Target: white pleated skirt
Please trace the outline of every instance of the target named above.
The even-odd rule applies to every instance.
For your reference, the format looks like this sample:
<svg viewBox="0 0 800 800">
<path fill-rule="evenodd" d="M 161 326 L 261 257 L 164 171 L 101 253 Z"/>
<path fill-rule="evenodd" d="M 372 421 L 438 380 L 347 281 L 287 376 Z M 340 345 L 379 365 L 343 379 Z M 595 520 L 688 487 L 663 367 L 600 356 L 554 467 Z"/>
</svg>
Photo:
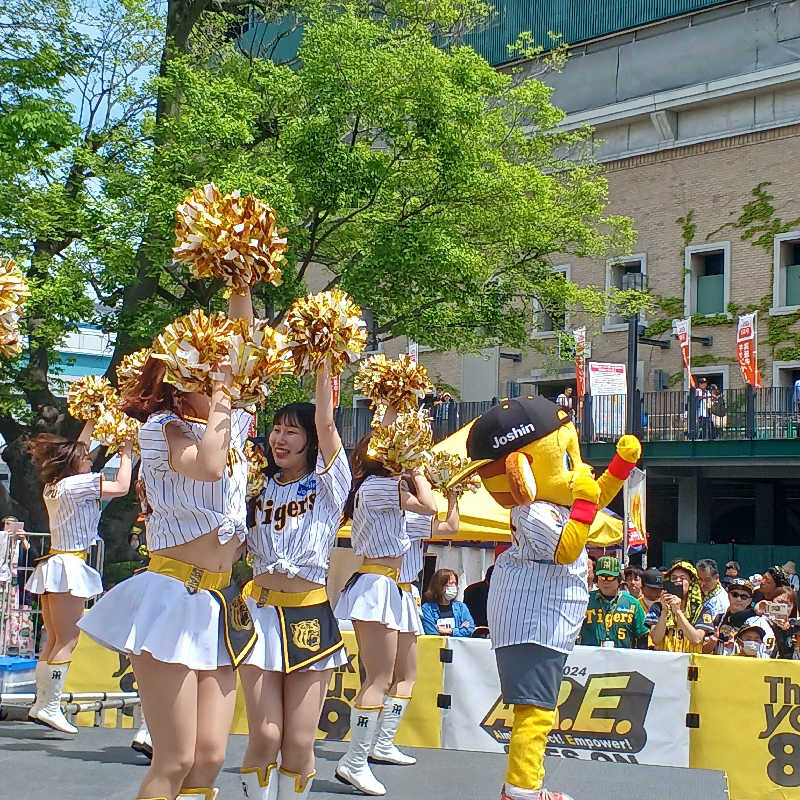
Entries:
<svg viewBox="0 0 800 800">
<path fill-rule="evenodd" d="M 86 563 L 83 559 L 71 554 L 56 554 L 37 564 L 24 589 L 32 594 L 59 593 L 68 593 L 76 597 L 90 599 L 103 593 L 102 579 L 100 573 Z"/>
<path fill-rule="evenodd" d="M 355 621 L 378 622 L 394 630 L 403 630 L 404 608 L 403 593 L 394 580 L 382 575 L 367 573 L 359 576 L 352 585 L 340 594 L 334 612 L 337 619 L 350 619 Z"/>
<path fill-rule="evenodd" d="M 400 621 L 400 632 L 408 633 L 412 633 L 418 636 L 423 635 L 424 631 L 421 623 L 420 608 L 417 604 L 415 596 L 411 592 L 402 590 L 402 615 Z"/>
<path fill-rule="evenodd" d="M 246 602 L 252 618 L 257 636 L 256 643 L 248 656 L 242 663 L 246 665 L 252 665 L 266 671 L 284 672 L 281 637 L 280 621 L 275 607 L 268 605 L 259 608 L 254 598 L 248 597 Z M 321 671 L 336 668 L 347 663 L 347 654 L 345 648 L 341 647 L 336 651 L 323 659 L 296 671 Z"/>
<path fill-rule="evenodd" d="M 203 590 L 191 595 L 182 582 L 176 579 L 150 571 L 142 571 L 118 584 L 99 600 L 78 624 L 79 628 L 91 638 L 106 648 L 130 655 L 146 652 L 159 661 L 182 664 L 194 670 L 212 670 L 231 663 L 219 630 L 220 606 L 210 593 Z"/>
</svg>

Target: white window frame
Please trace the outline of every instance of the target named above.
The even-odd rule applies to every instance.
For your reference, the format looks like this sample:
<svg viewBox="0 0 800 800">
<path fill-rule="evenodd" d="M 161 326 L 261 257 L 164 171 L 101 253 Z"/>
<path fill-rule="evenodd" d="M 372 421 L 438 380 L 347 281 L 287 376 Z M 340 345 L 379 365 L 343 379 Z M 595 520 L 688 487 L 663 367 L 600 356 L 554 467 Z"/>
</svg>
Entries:
<svg viewBox="0 0 800 800">
<path fill-rule="evenodd" d="M 537 329 L 531 333 L 531 338 L 536 339 L 556 339 L 561 331 L 556 330 L 544 331 Z M 567 264 L 554 265 L 550 271 L 553 273 L 562 273 L 567 281 L 571 281 L 571 264 Z M 569 332 L 571 324 L 569 311 L 565 311 L 564 324 L 564 332 Z M 539 305 L 538 301 L 534 300 L 535 307 L 534 315 L 538 314 L 543 310 Z"/>
<path fill-rule="evenodd" d="M 696 378 L 703 375 L 707 376 L 717 374 L 722 374 L 722 387 L 720 387 L 723 392 L 731 388 L 730 383 L 730 370 L 731 364 L 711 364 L 700 367 L 692 368 L 691 373 Z M 683 372 L 684 374 L 684 391 L 689 391 L 689 380 L 684 366 Z"/>
<path fill-rule="evenodd" d="M 785 267 L 781 265 L 781 243 L 789 241 L 795 241 L 800 245 L 800 231 L 792 231 L 785 233 L 779 234 L 774 237 L 773 256 L 773 289 L 772 306 L 769 311 L 770 316 L 784 315 L 794 313 L 800 310 L 800 305 L 787 306 L 785 302 L 786 292 L 786 286 Z"/>
<path fill-rule="evenodd" d="M 608 294 L 612 286 L 611 279 L 614 267 L 627 265 L 636 262 L 640 262 L 645 288 L 647 285 L 647 253 L 636 253 L 626 257 L 608 259 L 606 262 L 606 277 L 605 286 L 606 294 Z M 603 332 L 610 332 L 627 331 L 628 326 L 627 322 L 623 322 L 619 323 L 611 321 L 612 316 L 606 316 L 603 326 Z M 640 324 L 647 325 L 646 315 L 640 312 Z"/>
<path fill-rule="evenodd" d="M 731 315 L 727 311 L 730 300 L 730 275 L 731 271 L 730 242 L 717 242 L 704 245 L 691 245 L 686 247 L 684 251 L 685 284 L 684 291 L 684 315 L 688 317 L 696 314 L 696 299 L 695 286 L 697 277 L 693 268 L 692 256 L 696 254 L 722 251 L 724 260 L 723 307 L 722 312 L 730 318 Z"/>
</svg>

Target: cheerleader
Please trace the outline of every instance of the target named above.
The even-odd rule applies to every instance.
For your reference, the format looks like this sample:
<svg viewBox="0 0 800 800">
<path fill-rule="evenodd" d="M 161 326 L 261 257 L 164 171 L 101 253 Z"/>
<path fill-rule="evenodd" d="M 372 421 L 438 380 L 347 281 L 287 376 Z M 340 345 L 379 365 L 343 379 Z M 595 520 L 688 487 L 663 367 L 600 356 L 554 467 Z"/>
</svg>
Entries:
<svg viewBox="0 0 800 800">
<path fill-rule="evenodd" d="M 413 581 L 417 581 L 423 568 L 423 541 L 430 538 L 450 538 L 458 532 L 459 524 L 457 493 L 449 492 L 447 514 L 444 520 L 410 511 L 405 514 L 406 531 L 410 541 L 410 546 L 403 559 L 399 574 L 399 585 L 402 591 L 402 612 L 391 686 L 387 693 L 370 753 L 371 761 L 399 765 L 414 765 L 417 759 L 400 751 L 394 744 L 394 737 L 409 703 L 417 675 L 417 637 L 423 634 L 420 618 L 419 595 L 414 593 L 415 587 Z"/>
<path fill-rule="evenodd" d="M 231 370 L 225 362 L 216 365 L 215 372 L 219 377 L 210 394 L 184 393 L 164 381 L 165 369 L 162 362 L 150 357 L 135 388 L 122 400 L 125 413 L 143 422 L 139 435 L 142 456 L 140 472 L 150 509 L 146 529 L 150 560 L 146 569 L 119 584 L 102 598 L 82 620 L 79 627 L 101 645 L 129 655 L 152 739 L 152 762 L 137 797 L 158 800 L 214 799 L 218 790 L 211 788 L 223 763 L 235 702 L 235 668 L 255 639 L 245 606 L 231 577 L 231 570 L 246 537 L 246 493 L 247 469 L 244 447 L 252 417 L 244 410 L 231 411 Z M 229 316 L 252 319 L 250 293 L 230 296 Z"/>
<path fill-rule="evenodd" d="M 394 475 L 380 463 L 366 455 L 370 437 L 366 436 L 357 444 L 352 457 L 353 482 L 344 511 L 344 519 L 352 519 L 351 539 L 354 551 L 364 557 L 363 565 L 347 584 L 338 601 L 335 612 L 338 619 L 352 619 L 365 676 L 351 710 L 351 742 L 348 750 L 338 763 L 335 773 L 338 779 L 355 787 L 366 794 L 383 795 L 386 789 L 374 776 L 367 762 L 384 707 L 388 706 L 391 713 L 395 700 L 386 696 L 392 686 L 400 631 L 403 627 L 404 611 L 403 593 L 398 584 L 402 559 L 411 546 L 404 513 L 411 511 L 430 517 L 436 513 L 436 505 L 430 486 L 421 469 L 411 470 L 406 477 L 414 492 L 406 489 L 400 475 Z"/>
<path fill-rule="evenodd" d="M 328 369 L 320 369 L 316 381 L 316 403 L 293 403 L 277 411 L 269 438 L 267 484 L 254 505 L 247 545 L 253 557 L 254 576 L 247 601 L 257 635 L 257 644 L 240 671 L 248 719 L 249 739 L 240 774 L 245 797 L 265 800 L 307 799 L 315 772 L 313 747 L 322 708 L 333 669 L 346 663 L 346 651 L 325 590 L 329 558 L 351 483 L 350 468 L 334 423 L 334 405 Z"/>
<path fill-rule="evenodd" d="M 48 516 L 51 537 L 49 554 L 40 559 L 26 586 L 27 591 L 41 596 L 41 605 L 47 640 L 36 667 L 36 699 L 28 714 L 30 719 L 64 733 L 76 734 L 79 730 L 68 722 L 61 709 L 61 696 L 79 633 L 76 625 L 84 611 L 85 601 L 103 593 L 101 574 L 86 563 L 90 547 L 97 542 L 102 500 L 126 495 L 130 488 L 132 443 L 126 442 L 120 449 L 120 464 L 115 481 L 105 481 L 100 473 L 92 472 L 88 448 L 94 423 L 86 422 L 76 442 L 53 434 L 40 434 L 29 440 L 28 447 L 44 488 L 43 497 Z"/>
</svg>

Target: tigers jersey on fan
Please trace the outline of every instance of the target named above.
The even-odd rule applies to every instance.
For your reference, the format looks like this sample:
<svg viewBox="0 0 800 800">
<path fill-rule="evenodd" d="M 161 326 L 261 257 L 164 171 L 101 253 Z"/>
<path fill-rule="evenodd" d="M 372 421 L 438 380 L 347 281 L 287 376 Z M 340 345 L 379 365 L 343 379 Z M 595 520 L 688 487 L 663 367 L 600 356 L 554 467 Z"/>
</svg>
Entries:
<svg viewBox="0 0 800 800">
<path fill-rule="evenodd" d="M 326 582 L 330 554 L 340 523 L 343 510 L 351 485 L 351 475 L 345 450 L 341 447 L 327 466 L 319 452 L 315 470 L 294 482 L 282 483 L 279 478 L 270 479 L 255 504 L 255 524 L 248 532 L 248 547 L 253 556 L 254 575 L 277 572 L 300 577 L 312 582 L 322 584 Z"/>
</svg>

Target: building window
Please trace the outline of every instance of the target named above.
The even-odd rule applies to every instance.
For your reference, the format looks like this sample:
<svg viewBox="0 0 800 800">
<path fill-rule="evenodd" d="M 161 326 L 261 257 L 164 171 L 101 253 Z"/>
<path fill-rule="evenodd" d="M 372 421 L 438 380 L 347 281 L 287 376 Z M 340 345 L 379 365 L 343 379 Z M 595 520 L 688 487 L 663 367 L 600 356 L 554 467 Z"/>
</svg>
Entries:
<svg viewBox="0 0 800 800">
<path fill-rule="evenodd" d="M 686 315 L 709 315 L 725 313 L 729 300 L 730 268 L 730 244 L 726 242 L 700 246 L 690 246 L 685 249 L 685 264 L 686 274 L 684 303 Z"/>
<path fill-rule="evenodd" d="M 569 315 L 564 304 L 559 305 L 557 297 L 548 296 L 546 302 L 541 302 L 539 298 L 534 298 L 533 330 L 532 337 L 537 338 L 555 338 L 559 333 L 567 330 L 569 326 Z M 551 271 L 555 278 L 566 281 L 570 281 L 571 266 L 568 264 L 553 267 Z"/>
<path fill-rule="evenodd" d="M 645 290 L 647 286 L 647 261 L 646 254 L 641 253 L 620 259 L 608 260 L 606 266 L 606 292 L 609 293 L 613 290 Z M 607 316 L 604 330 L 609 331 L 626 329 L 627 319 L 614 311 Z M 640 322 L 646 324 L 646 319 L 645 321 L 640 313 Z"/>
<path fill-rule="evenodd" d="M 775 237 L 774 242 L 773 271 L 773 299 L 770 313 L 791 313 L 800 309 L 800 232 L 795 231 L 788 233 L 780 234 Z"/>
</svg>

